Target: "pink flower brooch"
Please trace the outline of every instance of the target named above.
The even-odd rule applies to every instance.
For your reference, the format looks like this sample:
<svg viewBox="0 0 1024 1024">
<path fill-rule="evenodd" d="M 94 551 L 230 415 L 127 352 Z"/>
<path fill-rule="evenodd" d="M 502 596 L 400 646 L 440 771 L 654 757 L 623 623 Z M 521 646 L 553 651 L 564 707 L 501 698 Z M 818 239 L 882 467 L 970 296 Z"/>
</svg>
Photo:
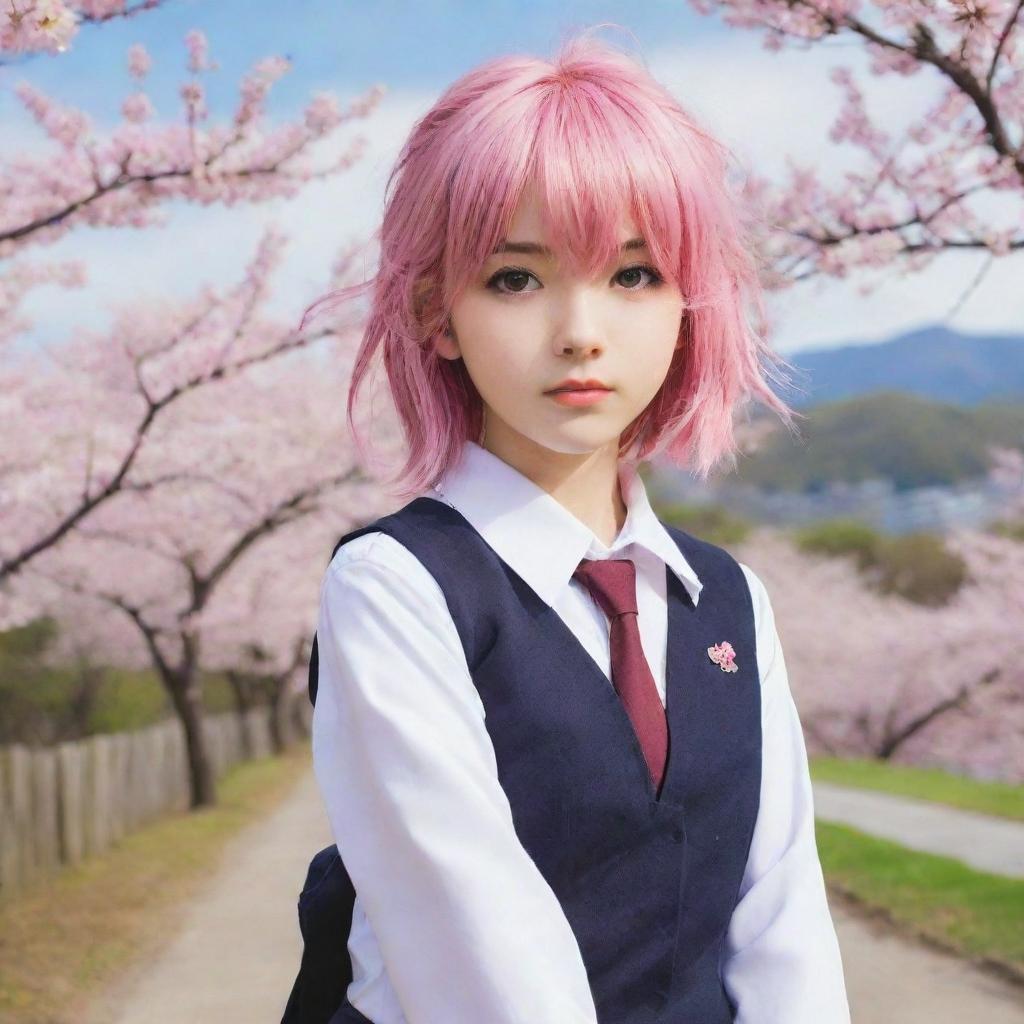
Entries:
<svg viewBox="0 0 1024 1024">
<path fill-rule="evenodd" d="M 722 671 L 731 672 L 735 672 L 739 669 L 735 662 L 735 652 L 729 641 L 722 641 L 722 642 L 706 649 L 710 658 L 714 663 L 718 664 Z"/>
</svg>

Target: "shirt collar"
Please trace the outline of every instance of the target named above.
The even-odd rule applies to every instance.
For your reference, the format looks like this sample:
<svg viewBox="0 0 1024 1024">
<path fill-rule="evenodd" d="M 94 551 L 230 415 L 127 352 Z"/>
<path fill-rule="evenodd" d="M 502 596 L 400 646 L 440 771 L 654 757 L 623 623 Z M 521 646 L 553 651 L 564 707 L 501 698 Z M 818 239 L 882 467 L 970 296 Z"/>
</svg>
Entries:
<svg viewBox="0 0 1024 1024">
<path fill-rule="evenodd" d="M 666 564 L 686 587 L 695 606 L 702 586 L 697 574 L 651 508 L 642 479 L 632 464 L 620 462 L 619 479 L 628 517 L 610 549 L 586 526 L 544 489 L 476 442 L 465 440 L 460 460 L 448 469 L 431 492 L 456 508 L 505 562 L 551 607 L 584 557 L 611 557 L 631 542 L 644 548 Z"/>
</svg>

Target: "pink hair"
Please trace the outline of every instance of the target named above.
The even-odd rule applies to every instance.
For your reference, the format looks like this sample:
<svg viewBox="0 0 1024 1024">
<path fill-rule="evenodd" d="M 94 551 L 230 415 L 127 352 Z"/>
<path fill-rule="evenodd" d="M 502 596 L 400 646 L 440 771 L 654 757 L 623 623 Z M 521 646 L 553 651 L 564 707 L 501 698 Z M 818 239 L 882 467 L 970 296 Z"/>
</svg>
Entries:
<svg viewBox="0 0 1024 1024">
<path fill-rule="evenodd" d="M 774 393 L 765 380 L 791 381 L 778 367 L 789 365 L 771 350 L 760 333 L 766 321 L 758 274 L 737 206 L 725 182 L 728 152 L 635 60 L 584 33 L 564 43 L 553 62 L 526 56 L 506 56 L 483 63 L 454 82 L 414 126 L 387 181 L 378 271 L 371 281 L 326 296 L 336 301 L 372 287 L 370 310 L 355 362 L 348 397 L 348 419 L 358 448 L 366 454 L 353 415 L 356 396 L 379 350 L 408 448 L 407 462 L 391 483 L 403 501 L 430 487 L 458 457 L 465 439 L 480 437 L 484 406 L 462 360 L 448 360 L 435 353 L 433 341 L 445 328 L 452 304 L 503 237 L 527 183 L 537 182 L 551 244 L 577 267 L 593 274 L 618 257 L 617 227 L 625 202 L 649 246 L 655 269 L 681 289 L 686 305 L 679 332 L 683 341 L 656 396 L 620 437 L 620 457 L 639 462 L 660 453 L 676 464 L 693 466 L 703 479 L 722 458 L 734 462 L 739 448 L 733 429 L 733 409 L 754 394 L 791 424 L 794 411 Z M 744 302 L 754 305 L 760 326 L 755 331 L 745 319 Z"/>
</svg>

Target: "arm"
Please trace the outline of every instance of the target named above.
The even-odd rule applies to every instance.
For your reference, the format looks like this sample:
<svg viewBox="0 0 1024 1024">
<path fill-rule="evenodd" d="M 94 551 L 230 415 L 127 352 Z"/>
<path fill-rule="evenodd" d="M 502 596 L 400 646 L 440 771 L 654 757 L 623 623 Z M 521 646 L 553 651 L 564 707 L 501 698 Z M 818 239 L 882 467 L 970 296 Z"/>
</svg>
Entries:
<svg viewBox="0 0 1024 1024">
<path fill-rule="evenodd" d="M 784 658 L 769 597 L 763 584 L 748 566 L 741 564 L 750 584 L 756 620 L 757 653 L 762 689 L 763 768 L 759 811 L 738 902 L 731 919 L 722 959 L 723 984 L 738 1010 L 735 1024 L 849 1024 L 850 1018 L 839 946 L 830 914 L 815 839 L 812 790 L 803 733 L 790 690 Z"/>
<path fill-rule="evenodd" d="M 337 845 L 380 947 L 391 985 L 409 1024 L 596 1024 L 596 1013 L 578 943 L 553 892 L 517 838 L 507 797 L 499 782 L 493 747 L 484 725 L 484 709 L 467 668 L 464 652 L 439 585 L 410 551 L 385 534 L 369 534 L 344 544 L 332 561 L 322 587 L 318 625 L 319 683 L 313 730 L 314 766 Z"/>
</svg>

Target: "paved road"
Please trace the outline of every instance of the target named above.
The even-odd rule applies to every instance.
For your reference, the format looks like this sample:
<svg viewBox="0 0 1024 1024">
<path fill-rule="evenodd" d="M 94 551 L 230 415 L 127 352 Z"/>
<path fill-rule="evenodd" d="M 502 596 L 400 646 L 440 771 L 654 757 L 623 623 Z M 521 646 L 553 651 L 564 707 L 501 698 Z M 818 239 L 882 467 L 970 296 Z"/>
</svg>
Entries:
<svg viewBox="0 0 1024 1024">
<path fill-rule="evenodd" d="M 952 857 L 980 870 L 1016 877 L 1024 877 L 1024 823 L 944 806 L 929 802 L 867 790 L 861 790 L 815 781 L 813 785 L 815 814 L 817 818 L 847 824 L 868 833 L 892 840 L 910 848 Z"/>
<path fill-rule="evenodd" d="M 284 805 L 234 840 L 223 861 L 225 868 L 210 879 L 205 892 L 187 910 L 181 927 L 159 959 L 122 983 L 97 1004 L 88 1024 L 278 1024 L 299 963 L 300 945 L 294 904 L 310 855 L 331 839 L 311 771 Z M 841 945 L 854 1024 L 954 1024 L 983 1021 L 987 1024 L 1024 1024 L 1024 992 L 970 968 L 957 959 L 894 937 L 884 925 L 864 920 L 839 905 L 832 906 Z"/>
</svg>

